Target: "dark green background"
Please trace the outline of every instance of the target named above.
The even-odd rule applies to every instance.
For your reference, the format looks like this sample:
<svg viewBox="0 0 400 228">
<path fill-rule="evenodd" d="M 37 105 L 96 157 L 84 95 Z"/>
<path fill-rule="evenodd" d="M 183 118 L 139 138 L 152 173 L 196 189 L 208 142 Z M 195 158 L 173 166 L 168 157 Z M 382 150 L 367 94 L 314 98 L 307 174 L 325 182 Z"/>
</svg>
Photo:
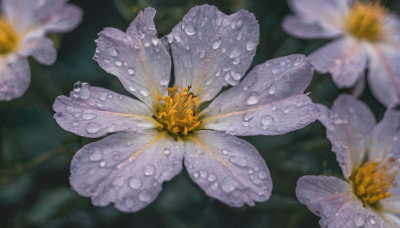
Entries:
<svg viewBox="0 0 400 228">
<path fill-rule="evenodd" d="M 53 118 L 52 104 L 57 96 L 68 94 L 76 81 L 83 81 L 121 93 L 128 94 L 117 79 L 103 71 L 93 59 L 97 34 L 105 27 L 114 27 L 125 30 L 136 15 L 137 11 L 149 6 L 156 8 L 157 12 L 155 22 L 160 37 L 168 34 L 192 6 L 206 3 L 215 5 L 226 14 L 231 14 L 242 8 L 246 9 L 254 13 L 260 25 L 260 43 L 252 67 L 274 57 L 297 53 L 309 54 L 313 50 L 327 42 L 327 40 L 302 40 L 291 37 L 282 30 L 281 23 L 284 16 L 290 13 L 285 0 L 222 0 L 218 1 L 162 0 L 76 0 L 71 2 L 81 7 L 84 11 L 84 18 L 79 27 L 70 33 L 53 37 L 60 44 L 57 62 L 50 67 L 40 65 L 30 58 L 32 77 L 32 83 L 23 97 L 10 102 L 0 102 L 0 227 L 178 227 L 257 227 L 280 228 L 308 228 L 319 227 L 317 218 L 296 200 L 294 191 L 297 179 L 305 174 L 342 176 L 329 142 L 325 137 L 325 130 L 320 123 L 316 122 L 301 130 L 280 136 L 244 137 L 255 146 L 266 161 L 272 176 L 274 187 L 271 199 L 254 207 L 231 208 L 205 195 L 190 179 L 185 170 L 171 181 L 163 184 L 163 190 L 156 200 L 146 208 L 136 213 L 122 213 L 111 207 L 96 207 L 91 204 L 90 199 L 79 196 L 69 188 L 69 167 L 71 159 L 75 152 L 84 145 L 97 139 L 82 138 L 65 131 L 58 126 Z M 351 93 L 351 89 L 337 90 L 329 75 L 315 75 L 309 89 L 313 101 L 330 106 L 334 99 L 342 92 Z M 379 121 L 385 110 L 370 93 L 368 87 L 361 97 L 372 109 Z M 388 0 L 385 4 L 396 12 L 400 11 L 400 1 Z"/>
</svg>

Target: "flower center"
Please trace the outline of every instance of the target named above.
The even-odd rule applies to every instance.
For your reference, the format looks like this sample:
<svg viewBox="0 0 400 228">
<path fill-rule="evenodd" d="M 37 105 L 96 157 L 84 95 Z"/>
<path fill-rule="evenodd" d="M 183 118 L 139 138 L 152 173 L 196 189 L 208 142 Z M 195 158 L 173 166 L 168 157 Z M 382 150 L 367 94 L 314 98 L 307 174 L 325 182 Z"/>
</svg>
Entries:
<svg viewBox="0 0 400 228">
<path fill-rule="evenodd" d="M 393 170 L 397 164 L 395 159 L 390 158 L 392 159 L 388 159 L 386 163 L 382 164 L 372 160 L 365 163 L 360 167 L 354 171 L 350 177 L 350 182 L 353 188 L 355 194 L 362 199 L 365 204 L 376 207 L 380 200 L 387 198 L 391 196 L 388 192 L 391 188 L 395 187 L 395 178 L 398 172 Z"/>
<path fill-rule="evenodd" d="M 349 33 L 358 38 L 359 39 L 364 39 L 370 41 L 378 41 L 383 37 L 384 33 L 383 29 L 384 21 L 388 12 L 379 2 L 361 2 L 361 0 L 356 0 L 347 17 L 345 21 L 345 25 Z"/>
<path fill-rule="evenodd" d="M 12 25 L 5 19 L 0 16 L 0 55 L 8 54 L 8 53 L 13 51 L 16 49 L 18 42 L 19 41 L 18 36 Z"/>
<path fill-rule="evenodd" d="M 161 131 L 166 130 L 175 135 L 187 135 L 198 127 L 201 123 L 195 115 L 198 107 L 199 103 L 197 96 L 190 91 L 190 86 L 184 89 L 178 93 L 178 86 L 174 86 L 173 88 L 168 88 L 168 96 L 164 97 L 160 95 L 158 97 L 159 104 L 155 107 L 156 115 L 155 117 L 159 123 L 157 125 L 157 129 Z"/>
</svg>

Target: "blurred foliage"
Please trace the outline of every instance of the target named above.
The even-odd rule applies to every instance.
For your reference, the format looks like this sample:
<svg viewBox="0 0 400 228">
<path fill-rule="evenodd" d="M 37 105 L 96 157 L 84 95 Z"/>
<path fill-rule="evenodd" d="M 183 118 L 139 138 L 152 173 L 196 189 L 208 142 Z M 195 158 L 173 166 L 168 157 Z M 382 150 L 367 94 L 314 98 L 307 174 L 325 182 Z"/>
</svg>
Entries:
<svg viewBox="0 0 400 228">
<path fill-rule="evenodd" d="M 50 35 L 59 47 L 57 61 L 52 67 L 43 66 L 31 60 L 32 83 L 23 97 L 10 102 L 0 102 L 0 227 L 198 227 L 285 227 L 289 228 L 318 227 L 318 218 L 297 201 L 294 191 L 298 177 L 308 174 L 319 175 L 323 174 L 341 176 L 341 172 L 336 161 L 329 142 L 325 137 L 325 130 L 320 123 L 316 122 L 301 130 L 284 135 L 268 137 L 262 136 L 244 138 L 257 147 L 269 167 L 274 185 L 273 194 L 270 200 L 252 207 L 232 208 L 206 196 L 190 179 L 185 171 L 163 185 L 163 191 L 153 203 L 138 213 L 121 213 L 111 206 L 103 207 L 95 207 L 90 203 L 90 199 L 79 196 L 69 188 L 69 167 L 71 159 L 75 152 L 84 145 L 94 140 L 76 136 L 61 129 L 52 117 L 53 113 L 52 104 L 57 96 L 69 94 L 75 81 L 86 81 L 93 85 L 104 87 L 120 93 L 127 93 L 116 78 L 103 71 L 92 58 L 94 53 L 97 34 L 105 27 L 116 27 L 124 31 L 140 9 L 151 6 L 157 9 L 155 21 L 160 37 L 168 34 L 192 6 L 205 3 L 216 6 L 225 13 L 229 14 L 243 8 L 254 13 L 259 22 L 261 30 L 260 42 L 252 67 L 274 57 L 297 53 L 309 54 L 313 50 L 327 42 L 327 40 L 302 40 L 291 37 L 282 30 L 281 23 L 284 16 L 290 13 L 286 0 L 216 0 L 210 1 L 176 0 L 76 0 L 71 2 L 81 7 L 85 14 L 82 23 L 76 30 L 64 35 Z M 351 90 L 340 90 L 335 87 L 329 75 L 315 75 L 309 89 L 313 101 L 330 106 L 335 98 L 342 92 L 351 93 Z M 372 109 L 379 120 L 383 117 L 384 109 L 371 94 L 367 87 L 361 97 Z M 400 2 L 395 0 L 387 0 L 387 5 L 393 10 L 400 12 Z"/>
</svg>

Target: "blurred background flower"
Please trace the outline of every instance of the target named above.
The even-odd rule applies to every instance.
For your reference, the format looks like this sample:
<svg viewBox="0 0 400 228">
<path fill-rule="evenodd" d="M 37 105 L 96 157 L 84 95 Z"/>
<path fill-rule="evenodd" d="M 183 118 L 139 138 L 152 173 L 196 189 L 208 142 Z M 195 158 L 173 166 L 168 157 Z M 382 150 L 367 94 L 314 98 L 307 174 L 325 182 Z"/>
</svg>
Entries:
<svg viewBox="0 0 400 228">
<path fill-rule="evenodd" d="M 77 80 L 85 81 L 94 86 L 105 87 L 122 94 L 127 95 L 117 78 L 104 72 L 92 58 L 96 47 L 94 40 L 98 37 L 97 33 L 105 27 L 127 28 L 138 12 L 148 6 L 154 7 L 157 11 L 155 22 L 160 37 L 168 34 L 188 10 L 195 5 L 206 3 L 216 5 L 223 13 L 230 14 L 242 8 L 246 9 L 254 13 L 260 25 L 260 43 L 250 69 L 268 59 L 295 53 L 307 54 L 329 41 L 324 39 L 312 40 L 305 40 L 294 38 L 285 33 L 281 27 L 284 16 L 291 14 L 286 1 L 244 0 L 221 0 L 205 1 L 183 0 L 102 0 L 92 1 L 73 0 L 69 1 L 85 10 L 83 20 L 78 28 L 68 34 L 50 36 L 59 46 L 57 60 L 53 66 L 42 66 L 30 58 L 32 82 L 24 96 L 9 102 L 0 102 L 0 227 L 258 227 L 285 227 L 289 228 L 318 227 L 318 218 L 296 199 L 295 188 L 298 177 L 305 175 L 321 175 L 340 176 L 341 172 L 334 155 L 331 151 L 331 145 L 325 135 L 325 128 L 319 123 L 312 124 L 301 130 L 280 136 L 272 136 L 242 137 L 257 148 L 269 167 L 274 186 L 271 199 L 264 203 L 257 203 L 255 207 L 232 208 L 208 197 L 191 181 L 186 171 L 182 172 L 171 181 L 163 184 L 163 190 L 157 199 L 149 206 L 137 213 L 122 213 L 111 207 L 96 207 L 91 204 L 89 199 L 81 197 L 71 190 L 69 182 L 70 160 L 78 149 L 94 140 L 76 136 L 61 129 L 53 118 L 52 104 L 57 96 L 69 93 Z M 307 90 L 314 102 L 322 103 L 330 107 L 339 94 L 350 90 L 337 88 L 329 75 L 315 74 L 311 84 Z M 372 109 L 378 121 L 382 119 L 385 109 L 371 94 L 367 86 L 360 98 Z M 400 0 L 389 0 L 385 4 L 393 11 L 400 12 Z"/>
</svg>

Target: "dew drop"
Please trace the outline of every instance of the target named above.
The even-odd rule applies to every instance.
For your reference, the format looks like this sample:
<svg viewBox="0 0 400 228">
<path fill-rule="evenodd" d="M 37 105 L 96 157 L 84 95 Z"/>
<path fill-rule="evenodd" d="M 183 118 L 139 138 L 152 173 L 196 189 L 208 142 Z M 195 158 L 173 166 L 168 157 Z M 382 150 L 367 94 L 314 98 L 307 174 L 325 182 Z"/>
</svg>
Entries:
<svg viewBox="0 0 400 228">
<path fill-rule="evenodd" d="M 144 175 L 149 176 L 154 175 L 155 171 L 155 166 L 150 164 L 148 166 L 147 164 L 144 168 Z"/>
<path fill-rule="evenodd" d="M 109 54 L 114 57 L 116 57 L 118 54 L 117 50 L 114 48 L 110 48 L 109 50 Z"/>
<path fill-rule="evenodd" d="M 149 96 L 149 91 L 147 89 L 143 88 L 138 92 L 143 96 L 145 97 Z"/>
<path fill-rule="evenodd" d="M 216 179 L 216 175 L 212 173 L 211 172 L 208 176 L 207 180 L 211 182 L 215 181 Z"/>
<path fill-rule="evenodd" d="M 76 122 L 76 121 L 71 124 L 76 127 L 77 126 L 79 125 L 79 122 Z"/>
<path fill-rule="evenodd" d="M 239 20 L 237 23 L 237 27 L 241 27 L 243 24 L 242 20 Z"/>
<path fill-rule="evenodd" d="M 231 77 L 235 80 L 237 81 L 240 80 L 241 76 L 241 74 L 235 72 L 231 72 Z"/>
<path fill-rule="evenodd" d="M 99 167 L 102 167 L 100 168 L 105 167 L 106 163 L 105 161 L 101 161 L 99 164 Z"/>
<path fill-rule="evenodd" d="M 269 176 L 268 175 L 265 171 L 261 170 L 258 172 L 258 177 L 261 179 L 265 179 Z"/>
<path fill-rule="evenodd" d="M 231 58 L 235 58 L 239 56 L 240 54 L 239 50 L 235 48 L 230 52 L 229 58 L 230 57 Z"/>
<path fill-rule="evenodd" d="M 101 128 L 101 125 L 97 123 L 93 122 L 90 122 L 85 125 L 87 132 L 93 134 L 99 132 Z"/>
<path fill-rule="evenodd" d="M 172 152 L 167 148 L 164 149 L 164 154 L 167 155 L 168 155 Z"/>
<path fill-rule="evenodd" d="M 243 115 L 243 119 L 244 121 L 248 121 L 252 120 L 253 117 L 251 113 L 246 113 L 248 114 Z"/>
<path fill-rule="evenodd" d="M 190 36 L 194 35 L 196 33 L 195 29 L 192 25 L 188 24 L 185 28 L 185 30 L 184 28 L 186 34 Z"/>
<path fill-rule="evenodd" d="M 254 105 L 259 103 L 260 101 L 260 95 L 256 92 L 252 92 L 250 96 L 247 98 L 246 103 L 248 105 Z"/>
<path fill-rule="evenodd" d="M 134 75 L 135 72 L 134 69 L 130 68 L 127 69 L 129 70 L 127 70 L 129 75 Z"/>
<path fill-rule="evenodd" d="M 274 95 L 276 92 L 276 86 L 275 85 L 271 85 L 269 89 L 269 93 L 270 95 Z"/>
<path fill-rule="evenodd" d="M 129 179 L 128 184 L 132 189 L 137 189 L 141 188 L 142 184 L 142 180 L 137 177 L 133 176 Z"/>
<path fill-rule="evenodd" d="M 235 65 L 236 65 L 240 63 L 240 59 L 239 58 L 235 58 L 233 62 L 231 63 Z"/>
<path fill-rule="evenodd" d="M 123 177 L 117 177 L 112 181 L 112 185 L 118 187 L 122 187 L 124 185 L 125 181 Z"/>
<path fill-rule="evenodd" d="M 225 179 L 224 180 L 221 187 L 222 187 L 222 189 L 225 193 L 229 193 L 235 190 L 238 186 L 238 182 L 237 182 L 231 178 L 229 177 Z"/>
<path fill-rule="evenodd" d="M 365 223 L 365 221 L 364 216 L 359 213 L 358 213 L 355 215 L 354 222 L 357 227 L 362 227 Z"/>
<path fill-rule="evenodd" d="M 212 47 L 214 50 L 219 48 L 221 44 L 222 41 L 221 38 L 217 38 L 214 42 Z"/>
<path fill-rule="evenodd" d="M 161 85 L 159 86 L 168 86 L 169 82 L 169 79 L 166 77 L 162 77 L 160 80 L 159 84 Z"/>
<path fill-rule="evenodd" d="M 222 154 L 226 155 L 231 151 L 224 149 L 221 150 Z"/>
<path fill-rule="evenodd" d="M 247 160 L 245 158 L 239 157 L 233 157 L 229 159 L 231 160 L 230 161 L 235 164 L 239 166 L 245 167 L 246 165 L 247 167 Z"/>
<path fill-rule="evenodd" d="M 139 200 L 143 202 L 150 202 L 151 198 L 151 196 L 149 192 L 145 190 L 146 191 L 143 191 L 139 193 Z"/>
<path fill-rule="evenodd" d="M 207 171 L 204 170 L 200 170 L 200 177 L 204 179 L 207 178 L 208 173 L 207 175 Z"/>
<path fill-rule="evenodd" d="M 265 130 L 267 126 L 273 125 L 274 121 L 274 118 L 273 117 L 268 115 L 264 115 L 261 119 L 262 128 Z"/>
<path fill-rule="evenodd" d="M 144 47 L 149 47 L 151 45 L 149 41 L 145 40 L 142 41 L 144 42 L 142 42 Z"/>
<path fill-rule="evenodd" d="M 90 160 L 93 161 L 98 161 L 102 159 L 103 157 L 102 153 L 97 147 L 90 157 Z"/>
<path fill-rule="evenodd" d="M 117 60 L 117 61 L 114 62 L 116 66 L 120 67 L 121 65 L 122 67 L 122 62 Z"/>
<path fill-rule="evenodd" d="M 201 50 L 200 55 L 200 59 L 204 58 L 205 56 L 205 50 L 203 50 L 205 49 Z"/>
<path fill-rule="evenodd" d="M 214 182 L 210 187 L 211 189 L 215 191 L 216 190 L 217 190 L 219 185 L 218 182 Z"/>
<path fill-rule="evenodd" d="M 159 41 L 160 40 L 156 37 L 152 37 L 151 40 L 151 41 L 154 46 L 158 46 L 157 45 Z"/>
<path fill-rule="evenodd" d="M 253 50 L 256 46 L 256 44 L 250 41 L 250 43 L 249 41 L 246 45 L 247 50 L 249 51 Z"/>
<path fill-rule="evenodd" d="M 97 116 L 97 114 L 92 110 L 84 110 L 82 113 L 81 118 L 85 120 L 91 120 L 96 118 Z"/>
<path fill-rule="evenodd" d="M 134 87 L 130 86 L 129 85 L 128 89 L 133 92 L 137 91 L 136 90 Z"/>
</svg>

